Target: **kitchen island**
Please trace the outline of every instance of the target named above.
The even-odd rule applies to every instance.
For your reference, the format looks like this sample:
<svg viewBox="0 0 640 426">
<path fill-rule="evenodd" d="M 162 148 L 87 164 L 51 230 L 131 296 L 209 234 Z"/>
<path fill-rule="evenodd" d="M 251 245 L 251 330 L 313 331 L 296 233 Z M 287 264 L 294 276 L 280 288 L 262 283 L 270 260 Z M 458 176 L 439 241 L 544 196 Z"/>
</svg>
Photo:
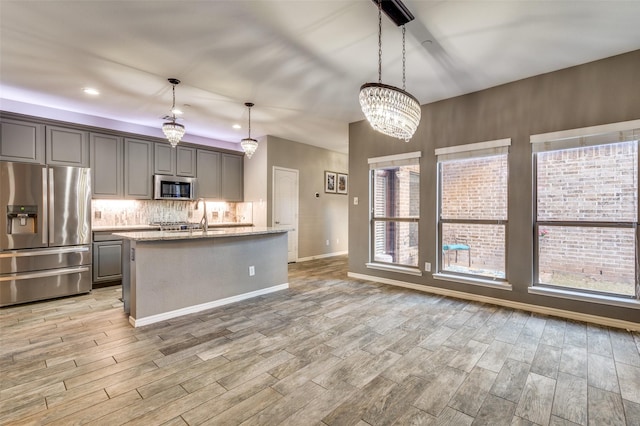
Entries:
<svg viewBox="0 0 640 426">
<path fill-rule="evenodd" d="M 124 238 L 123 259 L 123 299 L 130 323 L 135 327 L 142 326 L 288 288 L 287 255 L 287 231 L 282 229 L 254 227 L 236 227 L 230 228 L 210 229 L 206 232 L 200 231 L 150 231 L 113 233 Z"/>
</svg>

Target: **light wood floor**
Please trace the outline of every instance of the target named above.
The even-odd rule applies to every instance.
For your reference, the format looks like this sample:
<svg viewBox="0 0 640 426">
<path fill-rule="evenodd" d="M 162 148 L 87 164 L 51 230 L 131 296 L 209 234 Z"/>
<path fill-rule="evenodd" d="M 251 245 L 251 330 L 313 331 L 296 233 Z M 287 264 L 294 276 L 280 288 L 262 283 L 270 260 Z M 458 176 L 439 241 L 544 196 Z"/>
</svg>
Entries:
<svg viewBox="0 0 640 426">
<path fill-rule="evenodd" d="M 47 424 L 232 425 L 407 425 L 414 424 L 483 425 L 640 425 L 640 336 L 629 332 L 422 293 L 346 278 L 346 256 L 289 265 L 291 289 L 232 305 L 138 329 L 130 327 L 119 300 L 120 287 L 101 288 L 83 296 L 1 309 L 1 389 L 0 424 Z"/>
</svg>

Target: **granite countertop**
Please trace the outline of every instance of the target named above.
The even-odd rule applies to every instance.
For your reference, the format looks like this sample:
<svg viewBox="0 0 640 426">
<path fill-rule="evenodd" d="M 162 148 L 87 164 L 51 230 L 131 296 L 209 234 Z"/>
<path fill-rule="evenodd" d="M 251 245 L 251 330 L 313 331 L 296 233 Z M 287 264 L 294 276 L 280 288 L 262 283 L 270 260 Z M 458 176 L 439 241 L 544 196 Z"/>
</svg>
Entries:
<svg viewBox="0 0 640 426">
<path fill-rule="evenodd" d="M 288 232 L 288 229 L 283 229 L 267 227 L 256 227 L 246 226 L 244 227 L 233 227 L 214 229 L 209 229 L 206 233 L 200 230 L 192 231 L 185 230 L 183 231 L 150 231 L 128 232 L 117 232 L 113 234 L 124 238 L 140 242 L 149 241 L 176 240 L 198 239 L 256 235 L 281 233 Z"/>
<path fill-rule="evenodd" d="M 92 229 L 93 232 L 115 232 L 144 231 L 159 231 L 160 227 L 157 225 L 149 225 L 139 224 L 137 225 L 97 226 L 93 226 Z M 217 223 L 209 224 L 209 229 L 215 228 L 238 227 L 250 227 L 253 225 L 249 223 L 223 222 L 221 223 Z"/>
<path fill-rule="evenodd" d="M 140 230 L 148 230 L 150 231 L 159 230 L 159 226 L 149 225 L 121 225 L 117 226 L 92 226 L 92 232 L 109 232 L 111 231 L 116 232 L 124 232 Z"/>
</svg>

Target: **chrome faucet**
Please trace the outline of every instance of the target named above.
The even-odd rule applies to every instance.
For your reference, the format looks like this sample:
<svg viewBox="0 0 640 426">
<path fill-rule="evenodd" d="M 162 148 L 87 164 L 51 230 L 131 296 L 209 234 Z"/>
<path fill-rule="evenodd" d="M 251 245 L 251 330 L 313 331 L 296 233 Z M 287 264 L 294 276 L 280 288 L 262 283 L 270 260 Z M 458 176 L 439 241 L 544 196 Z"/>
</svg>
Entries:
<svg viewBox="0 0 640 426">
<path fill-rule="evenodd" d="M 207 214 L 206 201 L 202 198 L 198 198 L 196 201 L 196 209 L 197 211 L 200 201 L 202 201 L 203 207 L 203 215 L 200 221 L 200 224 L 204 233 L 208 231 L 208 218 Z"/>
</svg>

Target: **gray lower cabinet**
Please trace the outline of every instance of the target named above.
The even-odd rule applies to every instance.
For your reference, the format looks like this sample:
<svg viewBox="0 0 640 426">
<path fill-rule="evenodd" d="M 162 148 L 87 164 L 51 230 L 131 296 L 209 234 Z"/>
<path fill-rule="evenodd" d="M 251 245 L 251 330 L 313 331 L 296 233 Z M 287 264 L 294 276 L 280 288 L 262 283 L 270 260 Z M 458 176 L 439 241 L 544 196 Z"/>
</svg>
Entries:
<svg viewBox="0 0 640 426">
<path fill-rule="evenodd" d="M 122 280 L 122 239 L 115 241 L 101 241 L 93 243 L 93 282 L 98 283 Z"/>
<path fill-rule="evenodd" d="M 124 183 L 125 187 L 124 194 L 125 198 L 130 199 L 153 199 L 152 177 L 154 170 L 154 142 L 126 138 L 124 142 L 124 160 L 125 164 L 124 171 Z"/>
<path fill-rule="evenodd" d="M 123 198 L 124 192 L 123 177 L 123 139 L 117 136 L 94 133 L 90 133 L 90 164 L 92 176 L 92 197 L 98 199 L 119 199 Z"/>
<path fill-rule="evenodd" d="M 50 165 L 54 165 L 78 167 L 89 167 L 89 132 L 67 128 L 50 126 L 46 126 L 46 163 Z"/>
<path fill-rule="evenodd" d="M 221 156 L 221 171 L 222 175 L 221 180 L 222 198 L 226 201 L 243 201 L 243 172 L 244 156 L 222 153 Z"/>
<path fill-rule="evenodd" d="M 0 122 L 0 160 L 45 164 L 45 125 L 36 123 L 3 118 Z"/>
<path fill-rule="evenodd" d="M 93 272 L 93 283 L 95 284 L 114 281 L 118 281 L 122 279 L 122 254 L 123 242 L 121 237 L 113 236 L 111 232 L 105 231 L 95 231 L 93 234 L 93 262 L 92 266 Z"/>
<path fill-rule="evenodd" d="M 221 180 L 220 159 L 221 153 L 213 151 L 203 150 L 197 149 L 197 196 L 200 197 L 210 199 L 220 199 L 221 195 Z"/>
</svg>

